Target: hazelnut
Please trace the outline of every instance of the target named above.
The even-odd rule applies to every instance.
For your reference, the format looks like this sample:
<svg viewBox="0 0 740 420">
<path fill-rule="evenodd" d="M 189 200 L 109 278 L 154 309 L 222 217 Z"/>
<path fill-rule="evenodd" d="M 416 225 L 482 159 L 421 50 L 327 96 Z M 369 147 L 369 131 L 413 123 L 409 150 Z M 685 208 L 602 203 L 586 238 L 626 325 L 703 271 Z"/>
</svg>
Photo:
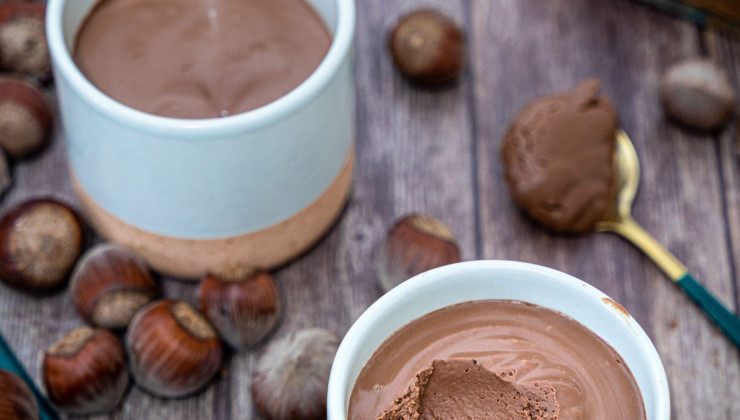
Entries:
<svg viewBox="0 0 740 420">
<path fill-rule="evenodd" d="M 218 273 L 209 273 L 202 280 L 197 292 L 200 310 L 212 324 L 226 343 L 238 351 L 244 351 L 261 341 L 275 326 L 281 311 L 280 298 L 273 279 L 268 273 L 249 269 L 233 263 Z"/>
<path fill-rule="evenodd" d="M 388 291 L 407 279 L 431 269 L 461 261 L 460 251 L 455 238 L 450 230 L 440 221 L 424 215 L 409 215 L 396 222 L 389 232 L 381 248 L 378 269 L 380 286 L 384 292 Z"/>
<path fill-rule="evenodd" d="M 259 411 L 266 418 L 272 420 L 299 419 L 324 419 L 326 415 L 326 404 L 328 384 L 332 363 L 338 347 L 338 340 L 331 332 L 321 329 L 303 329 L 273 342 L 266 348 L 255 369 L 252 386 L 252 395 Z"/>
<path fill-rule="evenodd" d="M 169 398 L 183 397 L 201 389 L 213 378 L 220 368 L 222 359 L 222 345 L 215 331 L 205 318 L 185 302 L 168 300 L 161 300 L 152 303 L 141 309 L 132 320 L 126 336 L 126 345 L 133 375 L 137 384 L 154 395 Z"/>
<path fill-rule="evenodd" d="M 35 77 L 42 81 L 48 80 L 51 76 L 51 64 L 45 33 L 45 6 L 37 3 L 19 2 L 7 2 L 0 4 L 0 66 L 3 70 L 22 73 Z"/>
<path fill-rule="evenodd" d="M 709 60 L 691 60 L 672 66 L 664 75 L 660 87 L 660 91 L 665 111 L 670 116 L 684 125 L 701 130 L 710 130 L 718 128 L 729 120 L 735 109 L 735 94 L 731 83 L 725 71 L 715 63 Z"/>
<path fill-rule="evenodd" d="M 39 420 L 39 408 L 36 400 L 31 390 L 23 380 L 15 374 L 8 371 L 0 369 L 0 402 L 0 419 L 7 420 L 13 419 L 22 420 Z"/>
<path fill-rule="evenodd" d="M 465 36 L 456 24 L 449 18 L 433 10 L 422 10 L 411 13 L 402 18 L 390 35 L 390 47 L 393 59 L 396 65 L 401 72 L 412 79 L 424 83 L 435 84 L 447 82 L 457 77 L 462 70 L 465 59 Z"/>
<path fill-rule="evenodd" d="M 52 115 L 43 94 L 36 86 L 17 78 L 5 77 L 0 77 L 0 147 L 11 157 L 23 157 L 33 154 L 42 148 L 47 142 L 52 119 Z"/>
<path fill-rule="evenodd" d="M 41 374 L 43 385 L 50 401 L 60 409 L 72 414 L 89 414 L 106 413 L 112 411 L 118 406 L 129 383 L 129 377 L 124 348 L 118 339 L 106 330 L 84 327 L 72 331 L 52 346 L 42 355 L 41 366 Z"/>
<path fill-rule="evenodd" d="M 142 258 L 126 248 L 115 244 L 105 243 L 96 246 L 86 252 L 77 264 L 71 276 L 70 285 L 73 301 L 78 312 L 85 321 L 93 325 L 113 330 L 125 329 L 136 312 L 158 295 L 158 288 Z"/>
<path fill-rule="evenodd" d="M 67 206 L 53 199 L 37 199 L 22 203 L 0 219 L 0 280 L 11 286 L 28 291 L 41 293 L 50 291 L 62 285 L 83 249 L 84 237 L 83 223 L 77 214 Z"/>
</svg>

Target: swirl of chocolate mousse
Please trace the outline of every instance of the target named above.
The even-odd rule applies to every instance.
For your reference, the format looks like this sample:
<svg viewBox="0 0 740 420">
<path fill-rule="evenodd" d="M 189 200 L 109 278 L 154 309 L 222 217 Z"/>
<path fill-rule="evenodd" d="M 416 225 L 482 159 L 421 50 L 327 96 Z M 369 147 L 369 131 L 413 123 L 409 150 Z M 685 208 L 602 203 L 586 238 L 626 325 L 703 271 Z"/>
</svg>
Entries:
<svg viewBox="0 0 740 420">
<path fill-rule="evenodd" d="M 537 98 L 520 111 L 511 123 L 504 137 L 502 151 L 506 179 L 515 202 L 532 218 L 550 230 L 565 233 L 585 233 L 593 230 L 597 222 L 612 220 L 616 217 L 616 208 L 618 175 L 615 160 L 618 120 L 614 107 L 608 98 L 600 95 L 600 80 L 588 78 L 571 91 Z"/>
</svg>

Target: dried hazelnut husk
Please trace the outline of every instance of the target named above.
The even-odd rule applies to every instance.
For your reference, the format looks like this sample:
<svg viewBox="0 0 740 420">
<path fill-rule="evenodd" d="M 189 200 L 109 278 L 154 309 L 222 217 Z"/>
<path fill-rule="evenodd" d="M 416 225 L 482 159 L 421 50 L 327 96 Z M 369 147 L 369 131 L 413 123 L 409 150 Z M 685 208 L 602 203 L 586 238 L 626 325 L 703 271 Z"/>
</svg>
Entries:
<svg viewBox="0 0 740 420">
<path fill-rule="evenodd" d="M 42 293 L 48 292 L 62 286 L 83 249 L 84 241 L 84 226 L 79 216 L 69 207 L 55 200 L 47 198 L 27 201 L 19 205 L 5 215 L 0 221 L 0 280 L 11 286 L 31 292 Z"/>
<path fill-rule="evenodd" d="M 131 365 L 131 370 L 137 384 L 148 392 L 161 397 L 176 398 L 192 394 L 205 386 L 219 370 L 222 360 L 222 344 L 213 328 L 203 316 L 185 302 L 169 300 L 160 300 L 147 305 L 138 312 L 131 321 L 126 337 L 126 347 Z"/>
<path fill-rule="evenodd" d="M 436 11 L 427 9 L 414 12 L 402 18 L 390 35 L 390 47 L 393 59 L 396 65 L 401 72 L 412 79 L 424 83 L 435 84 L 447 82 L 457 77 L 462 70 L 465 60 L 465 37 L 458 25 L 449 18 Z"/>
<path fill-rule="evenodd" d="M 258 362 L 253 376 L 252 395 L 259 411 L 266 419 L 273 420 L 302 419 L 309 420 L 326 418 L 326 405 L 328 384 L 332 363 L 338 347 L 338 339 L 329 331 L 313 328 L 295 332 L 269 344 Z"/>
<path fill-rule="evenodd" d="M 732 85 L 726 72 L 715 63 L 709 60 L 691 60 L 672 66 L 664 75 L 659 88 L 666 113 L 679 122 L 689 127 L 701 130 L 710 130 L 718 128 L 727 122 L 733 114 L 736 106 L 736 96 Z"/>
<path fill-rule="evenodd" d="M 78 312 L 84 320 L 92 325 L 113 330 L 125 329 L 136 312 L 160 294 L 157 285 L 153 279 L 144 260 L 127 248 L 111 243 L 105 243 L 96 246 L 87 251 L 78 262 L 71 276 L 70 287 L 73 301 Z"/>
<path fill-rule="evenodd" d="M 118 406 L 128 386 L 129 378 L 125 352 L 122 343 L 107 330 L 84 327 L 72 331 L 52 346 L 42 355 L 41 366 L 41 375 L 44 388 L 50 401 L 61 410 L 71 414 L 94 414 L 111 412 Z"/>
<path fill-rule="evenodd" d="M 6 370 L 0 369 L 0 420 L 39 420 L 39 409 L 38 404 L 32 392 L 25 382 L 19 377 L 13 373 Z"/>
<path fill-rule="evenodd" d="M 389 231 L 385 241 L 381 246 L 378 267 L 379 282 L 382 290 L 386 292 L 408 279 L 431 269 L 461 261 L 460 251 L 455 238 L 451 231 L 440 221 L 431 217 L 422 215 L 409 215 L 398 220 Z"/>
<path fill-rule="evenodd" d="M 12 1 L 0 4 L 0 66 L 2 70 L 21 73 L 34 77 L 42 81 L 48 80 L 51 76 L 51 62 L 45 32 L 45 6 L 38 3 Z"/>
<path fill-rule="evenodd" d="M 212 324 L 224 341 L 237 351 L 245 351 L 259 342 L 274 328 L 280 315 L 281 306 L 279 293 L 271 276 L 266 272 L 255 270 L 236 264 L 230 264 L 219 272 L 206 274 L 200 284 L 197 292 L 200 310 Z"/>
<path fill-rule="evenodd" d="M 11 157 L 18 158 L 28 156 L 38 151 L 48 142 L 52 116 L 50 109 L 43 94 L 38 87 L 21 79 L 12 77 L 0 77 L 0 147 Z"/>
</svg>

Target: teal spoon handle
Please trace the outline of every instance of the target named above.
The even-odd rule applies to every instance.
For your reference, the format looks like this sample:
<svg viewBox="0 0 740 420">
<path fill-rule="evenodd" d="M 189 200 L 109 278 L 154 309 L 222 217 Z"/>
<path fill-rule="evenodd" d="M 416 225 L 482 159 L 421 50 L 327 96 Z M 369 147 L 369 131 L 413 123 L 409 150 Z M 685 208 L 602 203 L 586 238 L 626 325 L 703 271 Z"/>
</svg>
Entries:
<svg viewBox="0 0 740 420">
<path fill-rule="evenodd" d="M 0 367 L 15 374 L 25 381 L 33 393 L 38 403 L 41 420 L 60 420 L 59 416 L 51 405 L 38 389 L 20 362 L 14 354 L 7 343 L 0 334 Z"/>
<path fill-rule="evenodd" d="M 630 217 L 626 215 L 617 222 L 608 222 L 602 226 L 600 230 L 609 230 L 622 236 L 644 252 L 652 260 L 675 282 L 683 289 L 686 293 L 712 320 L 735 345 L 740 348 L 740 319 L 723 305 L 700 284 L 694 279 L 683 264 L 654 238 Z"/>
<path fill-rule="evenodd" d="M 740 348 L 740 318 L 727 308 L 710 293 L 687 272 L 680 278 L 676 282 L 686 293 L 704 312 L 708 314 L 713 321 L 721 330 L 736 346 Z"/>
</svg>

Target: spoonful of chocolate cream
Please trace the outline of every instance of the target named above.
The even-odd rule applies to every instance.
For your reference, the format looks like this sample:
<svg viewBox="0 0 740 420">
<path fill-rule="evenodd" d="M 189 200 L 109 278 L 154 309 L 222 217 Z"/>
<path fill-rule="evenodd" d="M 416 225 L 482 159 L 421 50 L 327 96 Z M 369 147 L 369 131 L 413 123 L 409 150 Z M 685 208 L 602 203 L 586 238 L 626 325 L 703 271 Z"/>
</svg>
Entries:
<svg viewBox="0 0 740 420">
<path fill-rule="evenodd" d="M 593 231 L 597 222 L 614 219 L 617 195 L 617 173 L 614 159 L 616 148 L 617 115 L 609 99 L 600 95 L 600 82 L 594 78 L 583 82 L 571 91 L 542 97 L 533 101 L 522 110 L 511 123 L 505 135 L 502 151 L 505 169 L 505 176 L 514 200 L 530 217 L 552 231 L 567 233 L 583 233 Z"/>
<path fill-rule="evenodd" d="M 631 207 L 639 185 L 640 169 L 639 160 L 631 141 L 623 130 L 618 129 L 616 112 L 608 98 L 599 95 L 600 85 L 599 80 L 591 79 L 583 82 L 570 92 L 542 97 L 531 102 L 513 120 L 504 138 L 502 152 L 505 169 L 505 177 L 514 200 L 530 217 L 552 231 L 567 233 L 584 233 L 594 231 L 608 231 L 619 234 L 644 252 L 705 311 L 735 345 L 740 347 L 740 319 L 697 282 L 682 263 L 636 222 L 631 215 Z"/>
</svg>

